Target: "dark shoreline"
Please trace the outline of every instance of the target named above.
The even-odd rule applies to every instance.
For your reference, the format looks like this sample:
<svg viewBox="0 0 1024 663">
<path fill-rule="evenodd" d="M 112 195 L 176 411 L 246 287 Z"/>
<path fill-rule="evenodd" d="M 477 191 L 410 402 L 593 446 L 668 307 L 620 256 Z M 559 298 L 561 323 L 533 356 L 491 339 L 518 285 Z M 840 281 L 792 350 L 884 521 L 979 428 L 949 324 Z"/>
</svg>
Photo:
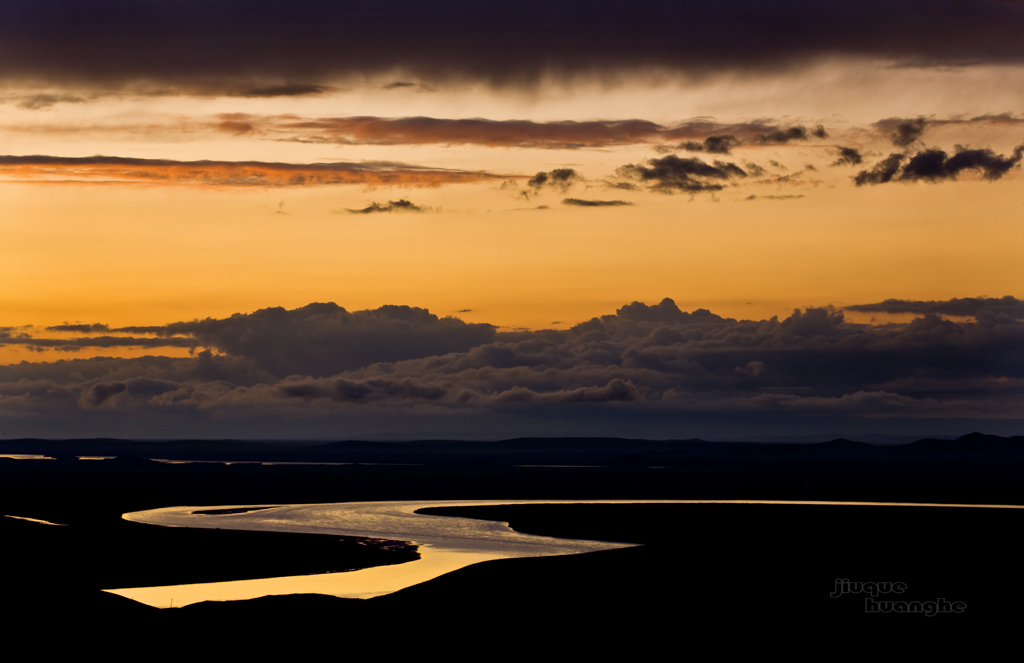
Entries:
<svg viewBox="0 0 1024 663">
<path fill-rule="evenodd" d="M 340 620 L 364 642 L 387 637 L 397 615 L 416 616 L 420 636 L 452 631 L 471 638 L 499 631 L 521 643 L 555 635 L 568 644 L 580 630 L 598 629 L 604 639 L 618 643 L 672 641 L 684 623 L 706 638 L 735 627 L 767 633 L 789 633 L 794 623 L 814 626 L 807 636 L 927 632 L 942 638 L 980 628 L 999 634 L 1016 615 L 1022 582 L 1017 579 L 1016 536 L 1024 522 L 1020 511 L 964 509 L 820 508 L 706 505 L 674 515 L 662 505 L 601 505 L 496 507 L 463 514 L 510 521 L 516 530 L 549 535 L 645 543 L 642 547 L 567 557 L 503 560 L 476 565 L 385 597 L 363 601 L 317 596 L 270 597 L 237 604 L 203 604 L 162 612 L 98 591 L 103 588 L 220 580 L 210 569 L 249 567 L 257 577 L 322 572 L 363 554 L 357 565 L 397 561 L 396 552 L 353 544 L 351 552 L 335 537 L 265 533 L 155 528 L 122 521 L 122 512 L 185 504 L 216 509 L 224 505 L 303 503 L 392 499 L 769 499 L 1024 504 L 1024 465 L 1015 459 L 1018 440 L 998 440 L 984 452 L 947 445 L 919 463 L 850 459 L 849 450 L 770 455 L 762 445 L 753 458 L 731 448 L 709 463 L 690 457 L 672 465 L 640 457 L 591 468 L 518 467 L 486 456 L 475 460 L 467 455 L 411 466 L 345 465 L 337 466 L 169 465 L 138 458 L 80 461 L 58 453 L 58 461 L 0 460 L 0 512 L 69 524 L 60 528 L 0 518 L 5 548 L 6 597 L 19 606 L 17 622 L 31 632 L 129 632 L 142 639 L 184 626 L 198 637 L 215 621 L 221 633 L 259 623 L 336 627 Z M 828 598 L 837 580 L 907 582 L 909 599 L 964 601 L 966 613 L 933 615 L 867 614 L 861 597 Z M 1008 449 L 1010 457 L 988 461 L 994 447 Z M 942 461 L 942 457 L 974 455 L 973 462 Z M 532 457 L 544 465 L 552 454 L 537 452 Z"/>
</svg>

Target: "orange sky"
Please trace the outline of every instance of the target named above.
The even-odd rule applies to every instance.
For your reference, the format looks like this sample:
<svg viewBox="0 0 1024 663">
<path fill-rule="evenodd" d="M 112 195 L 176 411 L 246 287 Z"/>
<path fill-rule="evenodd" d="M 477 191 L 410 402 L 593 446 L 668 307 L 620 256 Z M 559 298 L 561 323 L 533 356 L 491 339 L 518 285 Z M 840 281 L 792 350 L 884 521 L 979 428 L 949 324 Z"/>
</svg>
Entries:
<svg viewBox="0 0 1024 663">
<path fill-rule="evenodd" d="M 483 422 L 507 403 L 561 404 L 571 423 L 581 421 L 573 403 L 597 403 L 612 420 L 623 402 L 670 413 L 830 412 L 839 416 L 1018 417 L 1020 380 L 1013 358 L 1022 320 L 1024 178 L 1024 54 L 1019 37 L 1024 12 L 1016 3 L 904 0 L 843 5 L 792 0 L 777 3 L 638 0 L 615 8 L 569 0 L 550 7 L 529 0 L 514 14 L 467 0 L 432 3 L 384 0 L 360 14 L 323 0 L 251 1 L 242 14 L 202 3 L 140 4 L 130 13 L 108 0 L 83 5 L 57 0 L 51 5 L 0 9 L 0 406 L 32 433 L 34 412 L 63 412 L 62 426 L 95 415 L 103 434 L 132 434 L 125 422 L 178 417 L 185 435 L 207 417 L 248 407 L 253 424 L 271 408 L 334 417 L 388 403 L 387 413 L 436 408 L 457 417 L 470 401 Z M 111 362 L 45 362 L 111 356 Z M 751 324 L 689 313 L 701 309 Z"/>
</svg>

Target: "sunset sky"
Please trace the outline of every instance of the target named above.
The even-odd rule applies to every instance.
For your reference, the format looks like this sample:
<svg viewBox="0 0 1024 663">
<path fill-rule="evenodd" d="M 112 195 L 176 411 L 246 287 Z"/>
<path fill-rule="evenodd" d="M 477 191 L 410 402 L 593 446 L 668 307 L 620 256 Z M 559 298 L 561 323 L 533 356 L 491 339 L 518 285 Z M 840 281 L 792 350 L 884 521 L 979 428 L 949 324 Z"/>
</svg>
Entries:
<svg viewBox="0 0 1024 663">
<path fill-rule="evenodd" d="M 321 1 L 0 0 L 0 437 L 505 438 L 520 435 L 610 435 L 665 438 L 752 439 L 1024 433 L 1024 147 L 1024 3 L 1017 0 L 622 2 Z"/>
</svg>

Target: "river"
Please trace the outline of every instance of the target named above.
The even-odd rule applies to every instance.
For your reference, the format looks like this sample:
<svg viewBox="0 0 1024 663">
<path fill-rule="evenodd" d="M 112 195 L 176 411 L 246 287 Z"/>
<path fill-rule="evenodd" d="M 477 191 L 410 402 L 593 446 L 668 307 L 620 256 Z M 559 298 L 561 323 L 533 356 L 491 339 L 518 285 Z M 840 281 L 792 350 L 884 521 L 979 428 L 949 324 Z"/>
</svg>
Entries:
<svg viewBox="0 0 1024 663">
<path fill-rule="evenodd" d="M 404 541 L 418 544 L 421 559 L 401 564 L 337 573 L 185 585 L 115 589 L 105 590 L 155 607 L 179 607 L 200 601 L 242 600 L 277 594 L 312 593 L 363 599 L 388 594 L 472 564 L 493 559 L 573 554 L 627 547 L 633 544 L 555 538 L 517 533 L 505 523 L 465 518 L 419 514 L 415 511 L 429 507 L 528 504 L 643 504 L 662 503 L 685 504 L 813 504 L 887 506 L 998 508 L 1024 508 L 1016 505 L 929 504 L 850 502 L 781 502 L 750 500 L 625 500 L 610 501 L 550 500 L 452 500 L 444 501 L 402 501 L 283 505 L 242 505 L 214 507 L 172 507 L 124 514 L 124 520 L 163 526 L 328 534 Z"/>
</svg>

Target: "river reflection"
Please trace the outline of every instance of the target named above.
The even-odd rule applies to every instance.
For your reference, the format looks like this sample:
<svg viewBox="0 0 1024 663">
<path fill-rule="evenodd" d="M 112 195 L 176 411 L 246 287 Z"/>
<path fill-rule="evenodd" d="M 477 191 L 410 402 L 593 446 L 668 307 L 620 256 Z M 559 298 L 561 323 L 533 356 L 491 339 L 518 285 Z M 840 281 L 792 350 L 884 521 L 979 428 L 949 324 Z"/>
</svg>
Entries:
<svg viewBox="0 0 1024 663">
<path fill-rule="evenodd" d="M 276 594 L 317 593 L 349 598 L 369 598 L 394 592 L 475 563 L 493 559 L 573 554 L 632 546 L 627 544 L 544 537 L 515 532 L 505 523 L 475 519 L 419 514 L 415 511 L 429 507 L 528 504 L 645 504 L 662 503 L 691 504 L 712 503 L 811 504 L 942 507 L 1023 508 L 1011 505 L 913 504 L 849 502 L 787 502 L 712 500 L 629 500 L 607 501 L 500 500 L 480 501 L 434 501 L 364 502 L 294 505 L 242 505 L 215 507 L 174 507 L 124 514 L 127 521 L 165 526 L 325 534 L 406 541 L 419 545 L 420 560 L 347 572 L 201 584 L 105 590 L 156 607 L 178 607 L 205 600 L 241 600 Z"/>
<path fill-rule="evenodd" d="M 275 594 L 318 593 L 348 598 L 369 598 L 390 593 L 481 561 L 505 558 L 572 554 L 626 547 L 634 544 L 599 542 L 536 536 L 515 532 L 505 523 L 454 517 L 417 514 L 417 510 L 429 507 L 543 503 L 558 503 L 551 501 L 438 501 L 370 502 L 300 505 L 242 505 L 217 507 L 175 507 L 125 514 L 125 520 L 153 525 L 324 534 L 395 540 L 415 543 L 419 547 L 420 559 L 402 564 L 369 568 L 349 572 L 200 584 L 106 590 L 155 607 L 182 606 L 204 600 L 240 600 Z"/>
</svg>

